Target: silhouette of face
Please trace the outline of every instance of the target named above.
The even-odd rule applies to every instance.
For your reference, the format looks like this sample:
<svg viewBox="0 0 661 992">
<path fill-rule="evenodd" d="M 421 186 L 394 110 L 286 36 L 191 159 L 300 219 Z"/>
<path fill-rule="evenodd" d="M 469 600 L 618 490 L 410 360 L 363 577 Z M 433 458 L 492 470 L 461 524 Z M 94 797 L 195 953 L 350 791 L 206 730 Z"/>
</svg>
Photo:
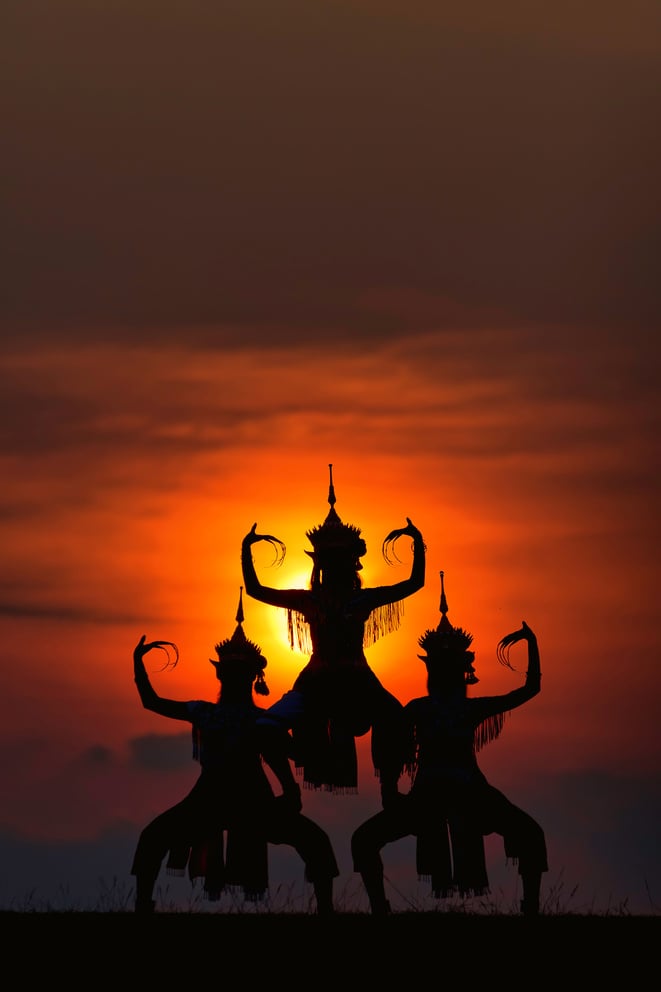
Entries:
<svg viewBox="0 0 661 992">
<path fill-rule="evenodd" d="M 358 572 L 363 569 L 361 564 L 352 558 L 347 558 L 344 562 L 332 562 L 332 565 L 320 568 L 320 583 L 324 588 L 350 592 L 361 587 L 361 580 Z"/>
<path fill-rule="evenodd" d="M 475 657 L 474 652 L 466 650 L 454 651 L 450 649 L 438 649 L 429 654 L 424 659 L 428 672 L 429 683 L 435 688 L 443 688 L 448 689 L 477 683 L 479 680 L 475 674 L 473 663 Z"/>
<path fill-rule="evenodd" d="M 313 558 L 314 564 L 311 579 L 311 586 L 323 585 L 337 589 L 354 589 L 361 586 L 358 574 L 363 567 L 354 551 L 349 549 L 335 548 L 314 553 L 306 552 Z"/>
<path fill-rule="evenodd" d="M 219 662 L 211 661 L 215 668 L 217 678 L 223 686 L 251 688 L 258 673 L 256 666 L 243 655 L 226 653 Z"/>
</svg>

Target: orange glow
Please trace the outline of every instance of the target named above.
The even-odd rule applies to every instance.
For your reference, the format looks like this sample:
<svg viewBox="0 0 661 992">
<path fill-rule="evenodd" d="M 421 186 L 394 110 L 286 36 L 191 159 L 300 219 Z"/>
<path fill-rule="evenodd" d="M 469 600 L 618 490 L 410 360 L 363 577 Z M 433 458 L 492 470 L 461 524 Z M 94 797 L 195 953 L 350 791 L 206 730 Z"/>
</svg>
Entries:
<svg viewBox="0 0 661 992">
<path fill-rule="evenodd" d="M 177 736 L 185 753 L 188 743 L 180 728 L 141 710 L 132 680 L 132 650 L 141 635 L 177 642 L 181 656 L 177 668 L 150 672 L 157 692 L 175 699 L 214 698 L 218 687 L 209 661 L 215 642 L 233 633 L 241 576 L 240 542 L 252 525 L 283 540 L 288 554 L 279 568 L 266 544 L 253 549 L 259 577 L 268 586 L 307 588 L 311 569 L 306 531 L 326 519 L 329 462 L 333 461 L 337 512 L 344 521 L 360 527 L 367 544 L 361 576 L 365 585 L 391 584 L 409 576 L 412 550 L 402 538 L 395 547 L 400 561 L 388 566 L 380 552 L 385 535 L 410 517 L 422 532 L 428 549 L 425 588 L 405 601 L 401 627 L 366 650 L 368 662 L 385 687 L 403 702 L 426 691 L 424 666 L 417 656 L 419 635 L 439 622 L 439 570 L 445 571 L 450 620 L 474 633 L 479 694 L 507 692 L 524 677 L 500 667 L 494 653 L 499 638 L 526 620 L 538 634 L 542 660 L 542 695 L 510 718 L 501 739 L 485 752 L 482 764 L 494 780 L 519 788 L 539 775 L 573 775 L 607 762 L 610 773 L 656 768 L 657 703 L 645 688 L 654 682 L 655 653 L 642 647 L 626 665 L 629 695 L 622 699 L 623 660 L 631 657 L 631 630 L 641 646 L 658 641 L 654 612 L 646 608 L 654 569 L 645 540 L 645 502 L 634 517 L 620 513 L 623 497 L 582 485 L 585 459 L 591 458 L 597 472 L 625 478 L 626 450 L 543 453 L 524 399 L 500 412 L 528 453 L 502 452 L 497 458 L 487 442 L 464 455 L 468 437 L 501 432 L 475 409 L 477 391 L 454 384 L 445 395 L 454 412 L 434 407 L 435 383 L 423 338 L 420 361 L 395 369 L 389 391 L 364 357 L 354 414 L 343 403 L 348 365 L 338 361 L 311 416 L 270 411 L 277 400 L 269 377 L 256 372 L 250 393 L 261 401 L 236 432 L 217 427 L 218 444 L 183 444 L 166 457 L 150 453 L 151 433 L 136 452 L 107 444 L 90 464 L 88 451 L 11 466 L 17 498 L 39 509 L 23 531 L 0 523 L 7 569 L 29 578 L 23 588 L 25 615 L 1 620 L 8 697 L 20 701 L 3 715 L 4 730 L 14 741 L 25 737 L 25 711 L 31 714 L 30 740 L 24 740 L 25 777 L 57 783 L 58 795 L 68 794 L 72 774 L 90 801 L 70 797 L 73 821 L 55 798 L 53 814 L 36 822 L 17 780 L 7 822 L 38 836 L 83 837 L 102 829 L 112 808 L 114 814 L 145 819 L 185 790 L 196 772 L 192 762 L 157 782 L 131 769 L 130 742 L 144 736 Z M 288 648 L 285 613 L 244 597 L 244 629 L 267 656 L 268 705 L 291 687 L 307 659 Z M 305 810 L 329 824 L 344 816 L 344 833 L 378 803 L 366 736 L 359 743 L 361 800 L 341 813 L 321 795 L 308 795 Z M 245 355 L 235 360 L 189 359 L 180 389 L 192 377 L 212 408 L 220 379 L 230 388 L 240 377 Z M 104 356 L 98 361 L 105 397 L 120 396 L 145 374 L 137 357 L 129 368 Z M 300 355 L 296 368 L 281 367 L 286 393 L 311 404 L 316 358 Z M 418 418 L 409 418 L 397 407 L 380 413 L 414 378 L 428 407 Z M 72 377 L 72 388 L 87 392 L 89 377 Z M 158 411 L 149 430 L 162 433 Z M 158 360 L 165 370 L 179 357 Z M 67 375 L 78 359 L 69 355 Z"/>
</svg>

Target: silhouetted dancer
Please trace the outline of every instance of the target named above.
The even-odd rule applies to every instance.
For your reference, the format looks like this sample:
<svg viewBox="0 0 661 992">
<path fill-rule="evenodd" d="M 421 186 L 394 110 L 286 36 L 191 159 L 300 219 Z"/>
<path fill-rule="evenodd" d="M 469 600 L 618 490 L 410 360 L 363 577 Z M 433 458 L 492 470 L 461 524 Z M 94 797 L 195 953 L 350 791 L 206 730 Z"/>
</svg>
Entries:
<svg viewBox="0 0 661 992">
<path fill-rule="evenodd" d="M 401 601 L 423 587 L 425 574 L 425 547 L 421 533 L 407 517 L 407 527 L 391 531 L 381 546 L 385 559 L 392 564 L 388 553 L 399 537 L 407 535 L 413 539 L 413 559 L 410 578 L 392 585 L 364 589 L 359 574 L 367 548 L 358 528 L 342 522 L 335 509 L 336 501 L 330 464 L 329 511 L 324 523 L 306 532 L 314 550 L 305 552 L 314 560 L 309 589 L 275 589 L 260 584 L 255 569 L 250 546 L 259 541 L 268 541 L 276 550 L 276 563 L 281 563 L 287 550 L 277 537 L 256 533 L 256 523 L 242 541 L 243 577 L 247 594 L 262 602 L 287 609 L 291 646 L 311 655 L 289 691 L 267 711 L 265 718 L 271 726 L 291 729 L 294 745 L 293 757 L 308 787 L 349 793 L 357 791 L 357 759 L 355 739 L 372 730 L 371 752 L 376 774 L 391 781 L 399 750 L 394 731 L 400 726 L 401 703 L 386 690 L 368 664 L 364 649 L 381 635 L 395 630 L 400 623 Z"/>
<path fill-rule="evenodd" d="M 180 702 L 158 696 L 151 684 L 142 659 L 152 649 L 174 650 L 174 665 L 179 655 L 172 641 L 147 642 L 144 634 L 134 650 L 135 681 L 144 707 L 163 716 L 192 723 L 193 757 L 201 763 L 201 774 L 184 800 L 159 815 L 141 831 L 130 873 L 136 877 L 136 913 L 154 913 L 153 891 L 165 857 L 168 874 L 183 875 L 187 865 L 191 881 L 204 876 L 204 895 L 215 902 L 226 888 L 241 890 L 246 900 L 259 901 L 268 890 L 268 843 L 292 845 L 305 862 L 305 877 L 314 887 L 318 915 L 333 913 L 333 880 L 339 872 L 331 842 L 324 829 L 301 813 L 301 794 L 289 760 L 289 735 L 264 734 L 257 726 L 257 719 L 264 710 L 253 701 L 253 692 L 268 695 L 263 672 L 268 662 L 257 645 L 246 638 L 242 625 L 243 619 L 241 592 L 235 634 L 215 645 L 218 661 L 211 660 L 221 687 L 216 702 L 198 701 Z M 276 797 L 263 763 L 272 770 L 283 792 Z"/>
<path fill-rule="evenodd" d="M 506 714 L 539 694 L 541 683 L 540 660 L 536 637 L 525 621 L 520 629 L 503 637 L 497 647 L 498 661 L 511 668 L 508 649 L 521 640 L 527 641 L 528 663 L 525 685 L 503 695 L 468 697 L 467 686 L 478 682 L 473 665 L 472 634 L 450 625 L 441 571 L 441 619 L 437 629 L 426 631 L 417 641 L 426 654 L 417 656 L 426 664 L 428 695 L 409 701 L 403 711 L 409 745 L 403 764 L 411 777 L 410 791 L 396 797 L 354 831 L 351 842 L 354 870 L 361 874 L 373 914 L 382 915 L 390 911 L 385 892 L 381 850 L 386 844 L 410 835 L 416 836 L 416 865 L 420 879 L 429 878 L 434 897 L 482 895 L 490 892 L 484 852 L 484 836 L 494 833 L 502 835 L 506 857 L 517 865 L 522 884 L 521 912 L 528 917 L 539 914 L 541 874 L 548 870 L 545 834 L 537 822 L 489 783 L 477 764 L 476 752 L 499 735 Z"/>
</svg>

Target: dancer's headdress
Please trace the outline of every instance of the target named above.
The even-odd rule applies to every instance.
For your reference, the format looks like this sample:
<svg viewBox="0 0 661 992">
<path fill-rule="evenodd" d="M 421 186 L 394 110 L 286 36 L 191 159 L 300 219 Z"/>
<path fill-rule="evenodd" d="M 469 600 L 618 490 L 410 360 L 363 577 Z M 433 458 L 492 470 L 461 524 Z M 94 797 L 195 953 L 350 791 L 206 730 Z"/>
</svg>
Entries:
<svg viewBox="0 0 661 992">
<path fill-rule="evenodd" d="M 474 653 L 470 649 L 473 639 L 473 635 L 459 627 L 453 627 L 447 616 L 448 606 L 444 588 L 444 572 L 440 571 L 441 588 L 440 607 L 441 619 L 436 629 L 427 629 L 417 642 L 426 653 L 418 656 L 427 666 L 439 664 L 461 668 L 465 674 L 465 684 L 474 684 L 479 681 L 473 669 Z"/>
<path fill-rule="evenodd" d="M 336 498 L 333 484 L 332 469 L 332 464 L 329 464 L 330 482 L 328 500 L 330 509 L 323 524 L 316 526 L 305 533 L 313 546 L 314 550 L 305 552 L 311 557 L 316 560 L 319 556 L 338 551 L 351 554 L 357 559 L 363 556 L 367 549 L 359 528 L 349 524 L 345 524 L 340 518 L 335 509 Z"/>
<path fill-rule="evenodd" d="M 254 691 L 260 695 L 268 695 L 269 691 L 264 678 L 264 670 L 267 665 L 267 660 L 262 654 L 260 647 L 255 643 L 247 638 L 242 626 L 244 618 L 242 599 L 243 587 L 240 587 L 238 607 L 236 617 L 237 625 L 231 638 L 226 638 L 215 645 L 218 661 L 209 659 L 215 668 L 218 679 L 222 681 L 225 672 L 237 666 L 243 666 L 246 671 L 255 681 Z"/>
</svg>

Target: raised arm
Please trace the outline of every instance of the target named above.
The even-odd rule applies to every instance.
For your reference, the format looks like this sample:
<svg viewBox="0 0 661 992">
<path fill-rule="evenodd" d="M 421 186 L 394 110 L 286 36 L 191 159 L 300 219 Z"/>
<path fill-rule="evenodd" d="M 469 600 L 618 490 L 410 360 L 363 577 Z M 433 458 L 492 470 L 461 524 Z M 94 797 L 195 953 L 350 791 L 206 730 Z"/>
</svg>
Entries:
<svg viewBox="0 0 661 992">
<path fill-rule="evenodd" d="M 261 541 L 271 544 L 275 551 L 275 564 L 280 564 L 284 558 L 286 551 L 284 543 L 274 536 L 266 534 L 256 534 L 256 522 L 243 539 L 242 544 L 241 562 L 244 587 L 247 594 L 258 601 L 271 605 L 294 609 L 301 609 L 301 594 L 305 595 L 305 590 L 283 590 L 262 585 L 256 573 L 252 553 L 252 545 Z"/>
<path fill-rule="evenodd" d="M 421 589 L 425 583 L 426 549 L 422 534 L 407 516 L 407 527 L 392 530 L 383 541 L 382 552 L 386 561 L 390 564 L 400 561 L 395 551 L 395 545 L 398 539 L 403 536 L 408 536 L 412 538 L 412 564 L 409 578 L 400 582 L 387 586 L 374 587 L 373 592 L 377 601 L 374 605 L 382 605 L 397 602 L 411 595 Z"/>
<path fill-rule="evenodd" d="M 536 636 L 527 624 L 523 620 L 523 628 L 528 646 L 528 666 L 526 676 L 526 685 L 530 687 L 534 694 L 541 692 L 541 666 L 539 650 Z"/>
<path fill-rule="evenodd" d="M 524 685 L 506 694 L 495 697 L 490 697 L 489 701 L 493 707 L 493 712 L 503 712 L 516 708 L 536 696 L 541 691 L 541 675 L 540 656 L 536 636 L 524 620 L 520 629 L 509 634 L 502 638 L 497 647 L 497 656 L 500 663 L 514 671 L 516 671 L 509 658 L 510 650 L 513 645 L 521 641 L 525 640 L 527 644 L 528 662 L 525 681 Z M 481 697 L 480 702 L 487 702 L 486 697 Z"/>
<path fill-rule="evenodd" d="M 525 621 L 522 621 L 522 627 L 518 630 L 511 633 L 502 638 L 497 647 L 497 656 L 500 663 L 514 670 L 509 659 L 509 653 L 511 646 L 522 640 L 527 641 L 528 651 L 528 662 L 525 686 L 531 696 L 539 693 L 541 686 L 541 667 L 539 650 L 535 634 Z"/>
<path fill-rule="evenodd" d="M 153 649 L 165 650 L 171 646 L 177 655 L 176 647 L 172 642 L 162 641 L 146 642 L 146 636 L 143 635 L 133 651 L 134 679 L 142 704 L 144 708 L 169 718 L 181 720 L 190 720 L 188 707 L 187 703 L 160 697 L 153 688 L 144 664 L 144 656 Z"/>
<path fill-rule="evenodd" d="M 493 696 L 478 696 L 468 700 L 473 710 L 483 719 L 508 712 L 527 702 L 541 691 L 541 678 L 540 657 L 536 636 L 529 626 L 523 621 L 521 629 L 504 636 L 498 644 L 496 652 L 499 662 L 513 671 L 517 671 L 509 660 L 510 647 L 519 642 L 525 640 L 528 648 L 528 663 L 524 685 L 507 693 Z"/>
</svg>

